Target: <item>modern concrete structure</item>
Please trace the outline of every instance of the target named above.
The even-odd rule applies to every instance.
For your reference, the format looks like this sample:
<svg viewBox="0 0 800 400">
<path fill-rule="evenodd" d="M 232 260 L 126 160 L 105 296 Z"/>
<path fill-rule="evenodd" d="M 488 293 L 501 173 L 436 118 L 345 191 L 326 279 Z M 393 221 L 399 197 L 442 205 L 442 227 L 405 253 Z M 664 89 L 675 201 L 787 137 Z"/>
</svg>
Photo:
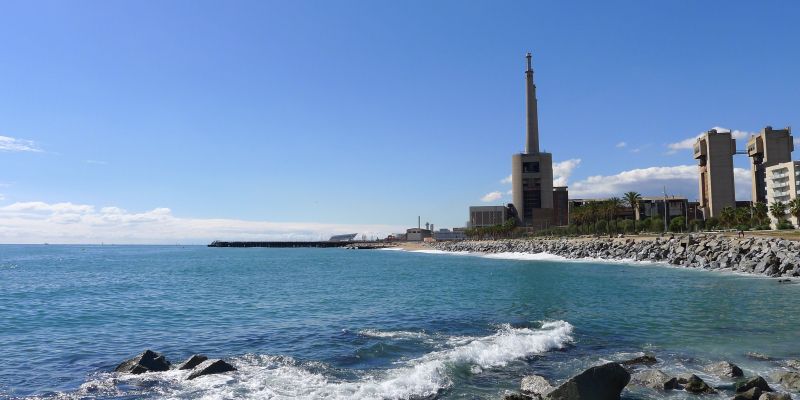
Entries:
<svg viewBox="0 0 800 400">
<path fill-rule="evenodd" d="M 432 237 L 432 233 L 430 230 L 421 228 L 411 228 L 406 230 L 406 240 L 412 242 L 420 242 L 428 238 Z"/>
<path fill-rule="evenodd" d="M 767 184 L 769 179 L 766 175 L 766 169 L 771 166 L 791 161 L 791 154 L 794 149 L 793 140 L 790 127 L 775 130 L 771 126 L 767 126 L 757 135 L 753 135 L 749 140 L 747 144 L 747 154 L 751 158 L 752 186 L 752 200 L 763 203 L 767 202 Z"/>
<path fill-rule="evenodd" d="M 696 140 L 694 147 L 694 158 L 698 160 L 699 168 L 700 206 L 704 214 L 704 218 L 717 217 L 721 214 L 722 209 L 726 207 L 735 207 L 735 199 L 733 165 L 733 156 L 736 152 L 735 140 L 729 132 L 719 132 L 712 129 Z"/>
<path fill-rule="evenodd" d="M 683 216 L 688 221 L 694 217 L 690 215 L 688 198 L 676 196 L 671 196 L 666 198 L 666 202 L 664 196 L 657 196 L 649 197 L 645 196 L 640 199 L 636 213 L 637 220 L 641 220 L 653 217 L 664 218 L 665 206 L 668 213 L 668 221 L 676 217 Z"/>
<path fill-rule="evenodd" d="M 800 161 L 791 161 L 770 166 L 765 169 L 766 183 L 765 191 L 766 195 L 765 201 L 768 205 L 778 201 L 785 204 L 792 200 L 800 196 Z M 796 226 L 800 225 L 800 221 L 794 216 L 787 214 L 786 220 Z M 778 220 L 769 212 L 770 224 L 773 229 L 777 229 Z"/>
<path fill-rule="evenodd" d="M 514 206 L 518 213 L 521 225 L 540 229 L 546 228 L 553 225 L 553 183 L 552 154 L 539 151 L 538 111 L 535 87 L 530 52 L 527 56 L 526 85 L 526 148 L 524 153 L 512 155 L 512 194 Z"/>
<path fill-rule="evenodd" d="M 447 229 L 441 229 L 433 232 L 433 238 L 437 241 L 446 241 L 465 240 L 466 236 L 463 230 L 459 231 L 455 230 L 452 231 Z"/>
<path fill-rule="evenodd" d="M 486 227 L 504 224 L 508 217 L 508 209 L 504 206 L 471 206 L 469 209 L 470 216 L 468 226 L 472 228 Z"/>
<path fill-rule="evenodd" d="M 565 226 L 569 224 L 569 202 L 567 186 L 553 187 L 553 215 L 552 226 Z"/>
</svg>

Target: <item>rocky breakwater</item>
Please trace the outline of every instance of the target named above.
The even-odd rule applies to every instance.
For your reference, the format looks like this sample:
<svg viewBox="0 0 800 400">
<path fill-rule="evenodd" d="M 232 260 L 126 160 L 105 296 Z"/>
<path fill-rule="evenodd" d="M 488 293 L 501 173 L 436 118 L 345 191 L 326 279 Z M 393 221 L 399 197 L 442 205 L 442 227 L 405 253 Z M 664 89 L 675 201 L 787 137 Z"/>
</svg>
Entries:
<svg viewBox="0 0 800 400">
<path fill-rule="evenodd" d="M 791 241 L 777 238 L 734 238 L 711 234 L 688 234 L 653 238 L 570 238 L 548 239 L 518 239 L 474 241 L 437 242 L 430 244 L 433 248 L 444 251 L 488 253 L 546 253 L 572 259 L 592 258 L 608 260 L 625 260 L 659 262 L 690 268 L 699 268 L 711 270 L 724 270 L 777 277 L 800 277 L 800 242 Z"/>
<path fill-rule="evenodd" d="M 125 361 L 115 368 L 115 372 L 122 373 L 132 374 L 136 375 L 146 373 L 167 371 L 173 369 L 190 371 L 186 379 L 191 380 L 201 376 L 236 371 L 236 368 L 224 361 L 219 359 L 210 359 L 204 355 L 198 354 L 192 356 L 184 362 L 174 367 L 162 354 L 149 350 L 145 350 L 144 352 L 131 359 Z"/>
</svg>

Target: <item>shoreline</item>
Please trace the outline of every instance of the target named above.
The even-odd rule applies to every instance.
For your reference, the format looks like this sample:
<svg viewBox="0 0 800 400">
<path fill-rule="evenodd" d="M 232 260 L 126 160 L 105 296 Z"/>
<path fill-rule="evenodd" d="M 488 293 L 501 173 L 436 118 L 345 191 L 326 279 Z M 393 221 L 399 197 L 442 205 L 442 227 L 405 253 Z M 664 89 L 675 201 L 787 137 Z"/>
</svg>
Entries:
<svg viewBox="0 0 800 400">
<path fill-rule="evenodd" d="M 512 253 L 523 255 L 539 255 L 560 257 L 565 261 L 587 261 L 658 264 L 662 266 L 724 272 L 736 274 L 777 278 L 800 278 L 800 243 L 783 239 L 755 237 L 737 238 L 714 234 L 688 234 L 661 237 L 627 238 L 590 238 L 510 239 L 423 243 L 399 246 L 404 250 L 410 251 L 431 250 L 465 254 L 496 255 Z"/>
</svg>

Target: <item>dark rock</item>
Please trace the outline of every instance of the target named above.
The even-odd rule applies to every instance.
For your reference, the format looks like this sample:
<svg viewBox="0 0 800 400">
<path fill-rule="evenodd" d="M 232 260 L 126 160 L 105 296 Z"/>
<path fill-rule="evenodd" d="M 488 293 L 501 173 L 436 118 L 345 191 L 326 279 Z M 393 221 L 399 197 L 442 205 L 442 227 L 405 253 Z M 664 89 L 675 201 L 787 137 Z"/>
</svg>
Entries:
<svg viewBox="0 0 800 400">
<path fill-rule="evenodd" d="M 769 393 L 762 393 L 758 400 L 792 400 L 791 396 L 787 393 L 767 392 Z"/>
<path fill-rule="evenodd" d="M 535 398 L 531 396 L 525 394 L 517 393 L 511 393 L 509 394 L 505 394 L 502 398 L 502 400 L 535 400 Z"/>
<path fill-rule="evenodd" d="M 211 359 L 213 360 L 207 360 L 195 367 L 195 371 L 190 374 L 187 379 L 191 380 L 204 375 L 216 374 L 233 371 L 236 371 L 236 368 L 226 362 L 222 360 L 216 359 L 217 360 Z"/>
<path fill-rule="evenodd" d="M 548 394 L 555 389 L 553 388 L 547 380 L 543 377 L 536 375 L 531 375 L 523 378 L 521 382 L 521 389 L 524 393 L 538 395 L 543 396 Z"/>
<path fill-rule="evenodd" d="M 188 359 L 177 367 L 178 370 L 187 370 L 195 368 L 195 367 L 208 359 L 208 357 L 204 355 L 199 354 L 195 354 Z"/>
<path fill-rule="evenodd" d="M 779 383 L 785 388 L 794 391 L 800 391 L 800 373 L 792 371 L 783 371 L 776 373 L 772 378 Z"/>
<path fill-rule="evenodd" d="M 147 372 L 151 372 L 166 371 L 170 369 L 170 364 L 162 354 L 154 352 L 150 350 L 145 350 L 144 352 L 137 356 L 122 363 L 115 368 L 115 372 L 129 373 L 134 374 L 141 374 Z"/>
<path fill-rule="evenodd" d="M 668 375 L 659 370 L 651 369 L 653 370 L 644 370 L 633 375 L 632 380 L 642 386 L 660 390 L 671 390 L 679 388 L 677 378 Z"/>
<path fill-rule="evenodd" d="M 699 394 L 713 394 L 717 392 L 705 383 L 702 379 L 697 376 L 693 374 L 689 376 L 684 385 L 684 390 L 692 393 Z"/>
<path fill-rule="evenodd" d="M 732 400 L 758 400 L 763 392 L 757 387 L 753 387 L 746 391 L 742 392 L 736 393 Z"/>
<path fill-rule="evenodd" d="M 740 377 L 744 376 L 743 371 L 736 365 L 732 363 L 726 361 L 722 361 L 717 363 L 706 366 L 705 370 L 710 373 L 720 377 Z"/>
<path fill-rule="evenodd" d="M 620 362 L 620 364 L 626 367 L 630 367 L 636 365 L 643 365 L 650 366 L 656 364 L 658 361 L 655 356 L 651 353 L 646 353 L 642 356 L 636 357 L 635 358 Z"/>
<path fill-rule="evenodd" d="M 566 382 L 551 392 L 546 398 L 553 400 L 614 400 L 619 399 L 621 392 L 630 380 L 630 374 L 619 363 L 609 363 L 590 368 L 578 375 L 571 378 Z"/>
<path fill-rule="evenodd" d="M 761 376 L 757 376 L 744 382 L 738 383 L 735 386 L 737 394 L 743 392 L 750 390 L 752 388 L 757 388 L 765 392 L 771 392 L 773 391 L 769 386 L 765 380 Z"/>
</svg>

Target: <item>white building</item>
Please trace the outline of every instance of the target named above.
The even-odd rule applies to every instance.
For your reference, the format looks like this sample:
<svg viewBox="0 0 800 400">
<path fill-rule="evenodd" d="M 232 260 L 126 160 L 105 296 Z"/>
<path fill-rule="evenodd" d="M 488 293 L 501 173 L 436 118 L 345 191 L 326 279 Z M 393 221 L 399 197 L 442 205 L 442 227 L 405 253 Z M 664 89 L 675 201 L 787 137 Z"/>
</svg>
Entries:
<svg viewBox="0 0 800 400">
<path fill-rule="evenodd" d="M 800 161 L 791 161 L 770 166 L 766 168 L 766 197 L 768 206 L 777 200 L 785 204 L 800 195 Z M 786 220 L 796 226 L 798 225 L 798 220 L 787 213 Z M 772 229 L 777 228 L 777 220 L 769 213 Z"/>
</svg>

